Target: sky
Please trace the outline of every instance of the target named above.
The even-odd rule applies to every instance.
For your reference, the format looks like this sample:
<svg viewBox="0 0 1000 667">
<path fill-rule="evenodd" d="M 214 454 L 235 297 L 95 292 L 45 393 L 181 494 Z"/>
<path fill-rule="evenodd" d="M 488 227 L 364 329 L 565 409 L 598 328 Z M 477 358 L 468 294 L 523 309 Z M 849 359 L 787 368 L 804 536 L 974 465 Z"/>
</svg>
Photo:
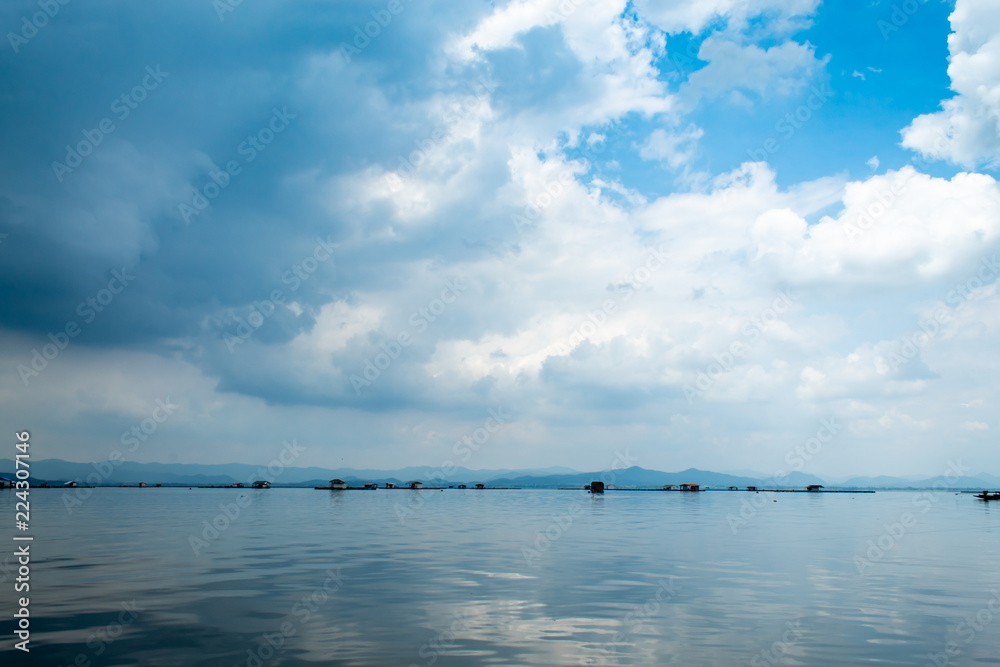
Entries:
<svg viewBox="0 0 1000 667">
<path fill-rule="evenodd" d="M 8 432 L 30 430 L 33 457 L 101 462 L 116 453 L 136 462 L 266 463 L 297 442 L 295 465 L 392 469 L 409 465 L 600 470 L 622 462 L 662 470 L 800 470 L 820 475 L 943 474 L 955 460 L 971 471 L 999 474 L 998 421 L 1000 226 L 1000 4 L 983 0 L 846 3 L 808 0 L 514 0 L 508 2 L 179 0 L 169 3 L 11 1 L 1 6 L 0 101 L 0 420 Z"/>
</svg>

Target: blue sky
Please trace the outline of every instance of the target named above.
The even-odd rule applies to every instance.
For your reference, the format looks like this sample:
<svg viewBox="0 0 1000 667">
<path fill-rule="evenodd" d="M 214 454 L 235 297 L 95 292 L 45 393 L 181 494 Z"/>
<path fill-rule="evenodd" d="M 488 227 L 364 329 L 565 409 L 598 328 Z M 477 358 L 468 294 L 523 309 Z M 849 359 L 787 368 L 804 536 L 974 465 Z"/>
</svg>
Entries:
<svg viewBox="0 0 1000 667">
<path fill-rule="evenodd" d="M 775 470 L 830 417 L 844 428 L 806 463 L 814 474 L 938 474 L 956 457 L 975 470 L 996 473 L 997 294 L 993 258 L 1000 249 L 1000 193 L 994 180 L 1000 152 L 1000 10 L 981 0 L 848 3 L 811 0 L 412 2 L 214 3 L 190 0 L 155 6 L 101 2 L 62 5 L 49 18 L 35 2 L 8 2 L 0 11 L 4 28 L 0 202 L 0 416 L 10 429 L 31 429 L 45 457 L 100 461 L 121 446 L 121 434 L 146 423 L 148 440 L 128 457 L 139 461 L 258 462 L 270 460 L 289 436 L 306 446 L 300 465 L 383 467 L 444 464 L 498 407 L 510 416 L 465 466 L 606 468 L 623 447 L 644 467 Z M 178 407 L 164 422 L 149 422 L 159 399 Z"/>
</svg>

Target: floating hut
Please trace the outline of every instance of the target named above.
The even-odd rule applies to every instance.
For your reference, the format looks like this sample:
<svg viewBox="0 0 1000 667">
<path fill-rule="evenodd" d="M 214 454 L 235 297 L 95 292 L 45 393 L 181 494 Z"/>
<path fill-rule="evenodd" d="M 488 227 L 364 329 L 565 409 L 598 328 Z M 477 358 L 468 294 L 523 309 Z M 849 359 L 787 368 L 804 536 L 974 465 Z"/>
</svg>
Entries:
<svg viewBox="0 0 1000 667">
<path fill-rule="evenodd" d="M 476 489 L 485 489 L 485 484 L 481 483 L 478 483 L 474 485 Z"/>
<path fill-rule="evenodd" d="M 824 489 L 823 485 L 814 484 L 812 485 L 807 485 L 806 487 L 806 491 L 811 492 L 819 492 L 823 487 Z"/>
<path fill-rule="evenodd" d="M 676 486 L 672 484 L 667 484 L 663 486 L 663 490 L 673 490 L 677 487 Z"/>
<path fill-rule="evenodd" d="M 4 488 L 13 487 L 13 481 L 9 479 L 4 477 L 0 477 L 0 488 Z"/>
<path fill-rule="evenodd" d="M 680 484 L 680 491 L 696 492 L 700 491 L 700 484 L 693 484 L 689 483 L 687 484 Z"/>
<path fill-rule="evenodd" d="M 64 484 L 65 487 L 70 488 L 74 488 L 78 486 L 78 483 L 75 481 L 69 481 Z"/>
<path fill-rule="evenodd" d="M 409 485 L 410 490 L 411 489 L 422 489 L 424 484 L 420 481 L 412 481 Z"/>
<path fill-rule="evenodd" d="M 757 487 L 755 486 L 747 486 L 746 489 L 748 491 L 752 491 L 756 492 L 757 491 Z"/>
<path fill-rule="evenodd" d="M 738 490 L 738 487 L 734 486 L 729 486 L 727 490 L 734 491 Z"/>
<path fill-rule="evenodd" d="M 341 490 L 347 488 L 347 483 L 340 479 L 333 479 L 329 481 L 330 485 L 330 488 L 336 490 Z"/>
<path fill-rule="evenodd" d="M 589 487 L 590 493 L 604 493 L 605 489 L 605 484 L 601 481 L 592 481 Z"/>
<path fill-rule="evenodd" d="M 384 483 L 384 488 L 388 489 L 392 489 L 396 488 L 396 484 L 389 482 Z"/>
<path fill-rule="evenodd" d="M 271 488 L 271 483 L 266 480 L 258 480 L 253 483 L 252 487 L 256 489 L 264 489 Z"/>
<path fill-rule="evenodd" d="M 377 483 L 365 483 L 363 487 L 367 490 L 376 490 L 378 487 Z"/>
<path fill-rule="evenodd" d="M 468 486 L 464 484 L 460 484 L 456 487 L 459 489 L 466 489 L 467 487 Z"/>
</svg>

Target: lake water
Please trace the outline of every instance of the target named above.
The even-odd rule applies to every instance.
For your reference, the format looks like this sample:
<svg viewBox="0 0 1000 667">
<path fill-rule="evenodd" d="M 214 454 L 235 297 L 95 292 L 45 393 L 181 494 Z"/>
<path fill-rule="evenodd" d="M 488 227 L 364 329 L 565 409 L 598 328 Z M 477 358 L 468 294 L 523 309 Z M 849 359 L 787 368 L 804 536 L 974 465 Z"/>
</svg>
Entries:
<svg viewBox="0 0 1000 667">
<path fill-rule="evenodd" d="M 61 490 L 32 490 L 31 658 L 12 650 L 12 571 L 4 569 L 2 664 L 79 665 L 583 665 L 1000 665 L 1000 506 L 953 493 L 791 494 L 623 492 L 592 496 L 582 491 L 425 490 L 329 491 L 326 490 L 97 489 L 69 514 Z M 1 491 L 0 506 L 5 544 L 13 545 L 14 493 Z"/>
</svg>

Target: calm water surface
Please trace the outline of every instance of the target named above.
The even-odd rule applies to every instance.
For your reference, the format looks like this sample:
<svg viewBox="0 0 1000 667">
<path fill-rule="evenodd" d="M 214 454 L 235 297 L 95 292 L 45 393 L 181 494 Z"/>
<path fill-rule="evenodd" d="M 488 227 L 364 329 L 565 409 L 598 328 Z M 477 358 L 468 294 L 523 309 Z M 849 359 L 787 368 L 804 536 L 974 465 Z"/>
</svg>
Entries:
<svg viewBox="0 0 1000 667">
<path fill-rule="evenodd" d="M 326 490 L 100 489 L 68 513 L 61 490 L 32 490 L 31 661 L 11 648 L 12 569 L 3 568 L 3 664 L 82 665 L 583 665 L 930 665 L 975 665 L 1000 664 L 1000 508 L 952 493 L 798 494 L 612 492 L 600 497 L 572 491 L 428 490 L 330 491 Z M 0 495 L 3 541 L 11 546 L 14 495 L 4 490 Z M 232 521 L 219 508 L 239 500 L 246 505 Z M 223 530 L 205 532 L 213 520 Z"/>
</svg>

